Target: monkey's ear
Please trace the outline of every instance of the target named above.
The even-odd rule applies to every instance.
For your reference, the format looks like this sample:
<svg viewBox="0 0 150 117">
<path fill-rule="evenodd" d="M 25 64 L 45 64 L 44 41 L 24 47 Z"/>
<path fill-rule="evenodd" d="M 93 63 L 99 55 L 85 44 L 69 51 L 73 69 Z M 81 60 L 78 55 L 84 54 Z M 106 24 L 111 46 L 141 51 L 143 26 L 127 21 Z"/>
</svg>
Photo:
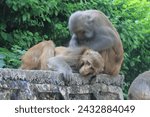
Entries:
<svg viewBox="0 0 150 117">
<path fill-rule="evenodd" d="M 89 55 L 90 51 L 90 49 L 88 49 L 84 51 L 83 55 L 87 55 L 85 56 Z"/>
</svg>

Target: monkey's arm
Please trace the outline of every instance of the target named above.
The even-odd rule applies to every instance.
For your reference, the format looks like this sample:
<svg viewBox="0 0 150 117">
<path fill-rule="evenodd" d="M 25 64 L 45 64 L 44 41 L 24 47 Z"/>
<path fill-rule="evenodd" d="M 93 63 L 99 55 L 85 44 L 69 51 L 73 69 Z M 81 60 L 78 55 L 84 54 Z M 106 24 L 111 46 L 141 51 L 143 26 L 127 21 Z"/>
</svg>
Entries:
<svg viewBox="0 0 150 117">
<path fill-rule="evenodd" d="M 61 75 L 62 73 L 65 79 L 66 80 L 70 80 L 71 79 L 72 71 L 72 70 L 69 64 L 65 61 L 63 57 L 59 56 L 55 56 L 57 57 L 52 57 L 48 59 L 48 64 L 47 62 L 48 68 L 49 70 L 56 71 L 60 73 Z"/>
<path fill-rule="evenodd" d="M 100 36 L 96 36 L 98 37 L 94 39 L 96 40 L 92 40 L 92 41 L 89 45 L 90 48 L 96 51 L 100 51 L 113 47 L 115 43 L 115 39 L 108 36 L 102 35 Z"/>
<path fill-rule="evenodd" d="M 69 47 L 74 48 L 74 47 L 78 47 L 77 38 L 74 34 L 73 34 L 71 39 L 69 43 Z"/>
</svg>

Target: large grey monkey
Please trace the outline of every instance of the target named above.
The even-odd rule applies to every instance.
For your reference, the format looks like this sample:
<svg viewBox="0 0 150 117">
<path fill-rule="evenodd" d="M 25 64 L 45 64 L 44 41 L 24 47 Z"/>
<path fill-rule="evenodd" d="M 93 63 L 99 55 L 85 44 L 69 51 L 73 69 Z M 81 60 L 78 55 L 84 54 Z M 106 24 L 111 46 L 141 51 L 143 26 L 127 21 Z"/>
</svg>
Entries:
<svg viewBox="0 0 150 117">
<path fill-rule="evenodd" d="M 69 29 L 72 34 L 72 37 L 68 46 L 73 48 L 76 47 L 85 46 L 94 50 L 100 52 L 105 61 L 105 65 L 104 72 L 105 73 L 113 75 L 117 75 L 119 73 L 123 60 L 123 47 L 118 33 L 106 16 L 100 11 L 96 10 L 87 10 L 83 11 L 77 11 L 70 16 L 69 21 Z"/>
</svg>

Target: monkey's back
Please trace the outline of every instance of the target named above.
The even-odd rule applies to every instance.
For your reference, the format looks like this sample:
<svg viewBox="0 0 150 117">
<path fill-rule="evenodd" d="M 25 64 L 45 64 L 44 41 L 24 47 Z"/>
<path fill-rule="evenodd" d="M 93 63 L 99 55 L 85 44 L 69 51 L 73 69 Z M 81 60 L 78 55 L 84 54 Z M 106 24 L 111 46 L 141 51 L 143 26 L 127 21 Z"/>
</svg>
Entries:
<svg viewBox="0 0 150 117">
<path fill-rule="evenodd" d="M 134 99 L 132 100 L 138 99 L 142 100 L 141 99 L 147 100 L 146 99 L 150 100 L 150 71 L 148 71 L 144 72 L 145 73 L 139 75 L 132 83 L 129 89 L 128 94 L 129 99 Z"/>
<path fill-rule="evenodd" d="M 107 26 L 111 28 L 112 30 L 116 31 L 115 27 L 113 25 L 108 18 L 104 13 L 98 10 L 87 10 L 83 11 L 85 13 L 82 13 L 90 16 L 95 20 L 96 23 L 97 21 L 96 25 L 99 26 Z"/>
</svg>

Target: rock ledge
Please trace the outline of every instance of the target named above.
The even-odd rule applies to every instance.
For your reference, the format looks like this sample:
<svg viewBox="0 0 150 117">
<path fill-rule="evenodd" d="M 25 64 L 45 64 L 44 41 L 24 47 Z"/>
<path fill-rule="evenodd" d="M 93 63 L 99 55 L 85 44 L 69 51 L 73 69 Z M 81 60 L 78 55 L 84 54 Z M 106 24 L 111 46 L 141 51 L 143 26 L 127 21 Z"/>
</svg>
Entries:
<svg viewBox="0 0 150 117">
<path fill-rule="evenodd" d="M 91 79 L 87 79 L 82 77 L 78 74 L 73 74 L 70 79 L 73 79 L 69 81 L 65 81 L 65 79 L 62 74 L 58 74 L 57 72 L 45 70 L 30 70 L 10 69 L 4 69 L 0 68 L 0 99 L 3 100 L 35 100 L 33 99 L 41 100 L 45 100 L 43 99 L 50 100 L 114 100 L 118 100 L 123 99 L 123 93 L 121 88 L 122 86 L 124 77 L 120 75 L 119 75 L 115 77 L 104 74 L 97 75 L 97 76 Z"/>
</svg>

